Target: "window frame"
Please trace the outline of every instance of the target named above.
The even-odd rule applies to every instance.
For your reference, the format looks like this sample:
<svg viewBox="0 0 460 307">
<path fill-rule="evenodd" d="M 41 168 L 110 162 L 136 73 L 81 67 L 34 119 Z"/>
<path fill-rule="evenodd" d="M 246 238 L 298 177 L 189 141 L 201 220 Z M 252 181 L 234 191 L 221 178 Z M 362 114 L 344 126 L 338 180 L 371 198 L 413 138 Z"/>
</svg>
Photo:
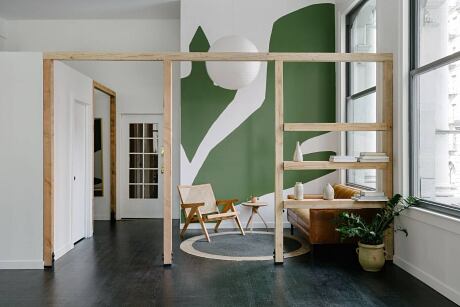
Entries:
<svg viewBox="0 0 460 307">
<path fill-rule="evenodd" d="M 351 63 L 346 61 L 345 66 L 345 108 L 344 106 L 345 114 L 345 121 L 348 122 L 348 102 L 351 100 L 356 100 L 367 96 L 376 93 L 376 86 L 369 87 L 356 93 L 351 93 Z M 351 30 L 355 19 L 364 5 L 371 0 L 361 0 L 346 14 L 345 19 L 345 50 L 347 53 L 351 53 Z M 345 179 L 346 185 L 354 187 L 365 190 L 374 191 L 377 189 L 375 188 L 359 184 L 354 182 L 349 181 L 349 170 L 345 170 Z M 345 151 L 348 155 L 348 133 L 345 133 Z M 378 176 L 375 177 L 378 179 Z"/>
<path fill-rule="evenodd" d="M 409 54 L 409 125 L 409 153 L 410 161 L 409 166 L 410 170 L 409 189 L 411 195 L 420 195 L 420 188 L 418 184 L 418 163 L 419 159 L 418 155 L 419 141 L 418 127 L 419 123 L 418 114 L 419 109 L 418 100 L 418 92 L 417 77 L 429 72 L 449 65 L 460 60 L 460 51 L 456 52 L 426 64 L 419 66 L 419 8 L 419 0 L 410 0 L 410 10 L 409 27 L 410 31 Z M 418 201 L 418 207 L 435 212 L 454 217 L 460 218 L 460 208 L 452 205 L 437 202 L 417 197 Z"/>
</svg>

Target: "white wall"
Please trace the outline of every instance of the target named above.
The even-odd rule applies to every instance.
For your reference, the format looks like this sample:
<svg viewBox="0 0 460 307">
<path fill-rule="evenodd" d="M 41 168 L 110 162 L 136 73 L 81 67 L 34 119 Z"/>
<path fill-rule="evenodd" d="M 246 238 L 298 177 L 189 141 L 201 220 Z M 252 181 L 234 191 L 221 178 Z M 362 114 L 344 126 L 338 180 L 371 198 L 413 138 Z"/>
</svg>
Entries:
<svg viewBox="0 0 460 307">
<path fill-rule="evenodd" d="M 92 51 L 179 51 L 179 20 L 175 19 L 164 20 L 13 20 L 8 22 L 9 35 L 6 46 L 6 50 L 23 51 L 33 50 L 48 51 L 73 51 L 77 50 Z M 162 67 L 161 63 L 141 62 L 71 62 L 70 65 L 88 76 L 108 86 L 117 92 L 117 123 L 121 123 L 121 114 L 125 113 L 134 114 L 146 113 L 153 114 L 163 113 Z M 180 90 L 179 73 L 176 67 L 174 75 L 174 106 L 173 111 L 175 116 L 173 142 L 173 185 L 178 184 L 179 170 L 180 107 L 179 100 Z M 120 169 L 121 146 L 122 142 L 118 139 L 117 146 L 117 168 Z M 173 203 L 178 205 L 178 195 L 174 188 Z M 173 216 L 178 217 L 178 206 L 174 206 Z M 117 124 L 117 136 L 121 136 L 120 124 Z M 117 192 L 117 199 L 121 199 L 119 194 L 121 189 L 118 185 Z M 117 171 L 117 185 L 121 181 Z M 118 202 L 117 212 L 120 212 L 120 203 Z"/>
<path fill-rule="evenodd" d="M 94 98 L 94 118 L 101 118 L 102 122 L 102 153 L 103 175 L 103 197 L 94 197 L 93 206 L 93 214 L 95 220 L 110 220 L 110 96 L 99 91 L 95 91 Z"/>
<path fill-rule="evenodd" d="M 0 150 L 0 247 L 0 269 L 43 269 L 43 142 L 42 99 L 43 95 L 42 82 L 42 53 L 8 53 L 2 52 L 0 56 L 0 142 L 2 150 Z"/>
<path fill-rule="evenodd" d="M 71 190 L 73 173 L 72 172 L 72 130 L 73 108 L 76 100 L 87 105 L 89 120 L 86 128 L 89 133 L 87 148 L 86 195 L 86 204 L 89 204 L 88 212 L 92 205 L 93 163 L 93 125 L 92 121 L 93 105 L 93 80 L 61 62 L 56 61 L 54 67 L 54 141 L 55 143 L 54 154 L 54 245 L 55 259 L 57 259 L 73 248 L 71 222 L 71 209 L 72 199 Z M 88 222 L 85 236 L 88 237 L 92 235 L 92 222 Z M 92 216 L 88 216 L 87 221 L 92 221 Z"/>
</svg>

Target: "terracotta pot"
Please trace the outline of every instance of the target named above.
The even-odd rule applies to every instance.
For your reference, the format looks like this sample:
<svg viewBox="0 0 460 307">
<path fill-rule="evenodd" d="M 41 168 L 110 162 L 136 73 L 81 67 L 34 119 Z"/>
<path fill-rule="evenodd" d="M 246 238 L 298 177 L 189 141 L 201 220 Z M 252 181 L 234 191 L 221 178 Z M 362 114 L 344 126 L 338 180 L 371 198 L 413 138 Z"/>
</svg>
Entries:
<svg viewBox="0 0 460 307">
<path fill-rule="evenodd" d="M 356 250 L 357 254 L 358 254 L 359 262 L 365 271 L 373 272 L 377 272 L 381 270 L 385 263 L 385 257 L 384 244 L 375 245 L 371 245 L 363 244 L 359 242 L 358 245 L 359 246 Z"/>
</svg>

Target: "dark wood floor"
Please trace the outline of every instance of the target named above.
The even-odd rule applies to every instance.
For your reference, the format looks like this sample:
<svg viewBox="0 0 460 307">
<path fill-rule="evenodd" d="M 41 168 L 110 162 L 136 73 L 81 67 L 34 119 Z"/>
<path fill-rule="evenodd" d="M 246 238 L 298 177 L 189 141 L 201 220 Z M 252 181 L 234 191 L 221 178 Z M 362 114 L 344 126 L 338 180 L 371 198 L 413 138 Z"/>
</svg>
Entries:
<svg viewBox="0 0 460 307">
<path fill-rule="evenodd" d="M 129 220 L 111 224 L 107 222 L 95 222 L 95 237 L 82 241 L 70 252 L 56 262 L 54 271 L 24 270 L 0 270 L 0 306 L 178 306 L 374 306 L 455 306 L 453 303 L 394 265 L 388 263 L 381 273 L 369 273 L 362 271 L 351 248 L 325 247 L 316 248 L 314 253 L 286 260 L 283 266 L 276 266 L 271 262 L 229 262 L 203 259 L 185 254 L 179 250 L 178 234 L 174 238 L 174 266 L 165 269 L 162 265 L 162 222 L 158 220 Z"/>
</svg>

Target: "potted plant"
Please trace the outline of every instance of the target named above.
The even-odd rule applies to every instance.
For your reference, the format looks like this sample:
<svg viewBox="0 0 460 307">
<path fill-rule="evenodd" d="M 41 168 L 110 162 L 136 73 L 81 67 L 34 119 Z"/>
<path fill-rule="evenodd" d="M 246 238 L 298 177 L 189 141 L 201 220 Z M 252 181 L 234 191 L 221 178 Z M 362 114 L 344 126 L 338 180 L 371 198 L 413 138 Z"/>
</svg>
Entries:
<svg viewBox="0 0 460 307">
<path fill-rule="evenodd" d="M 384 239 L 385 232 L 393 222 L 395 216 L 397 216 L 403 211 L 412 206 L 416 203 L 416 198 L 412 197 L 404 198 L 401 195 L 397 194 L 387 202 L 385 207 L 381 209 L 375 216 L 369 224 L 363 220 L 359 215 L 347 212 L 341 213 L 340 218 L 341 222 L 336 229 L 340 234 L 342 239 L 351 238 L 359 238 L 357 252 L 359 257 L 359 261 L 364 270 L 375 272 L 380 271 L 385 262 Z M 399 228 L 394 231 L 401 231 L 408 235 L 407 229 Z"/>
</svg>

